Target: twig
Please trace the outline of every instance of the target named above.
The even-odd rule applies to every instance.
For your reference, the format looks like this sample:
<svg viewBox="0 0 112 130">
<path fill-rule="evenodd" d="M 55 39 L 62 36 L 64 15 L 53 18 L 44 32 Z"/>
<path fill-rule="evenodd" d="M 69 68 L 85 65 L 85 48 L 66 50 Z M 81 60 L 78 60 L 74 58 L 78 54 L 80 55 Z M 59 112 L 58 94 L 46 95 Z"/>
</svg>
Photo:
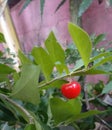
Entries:
<svg viewBox="0 0 112 130">
<path fill-rule="evenodd" d="M 73 72 L 72 72 L 68 74 L 55 78 L 45 83 L 38 86 L 40 88 L 44 88 L 45 86 L 50 84 L 57 80 L 69 77 L 76 75 L 79 73 L 83 73 L 82 74 L 87 71 L 89 70 L 85 69 L 82 69 L 84 70 L 80 70 Z"/>
<path fill-rule="evenodd" d="M 98 119 L 106 126 L 111 130 L 112 130 L 112 128 L 106 121 L 102 119 L 97 115 L 94 116 Z"/>
<path fill-rule="evenodd" d="M 88 100 L 89 102 L 95 100 L 95 99 L 100 97 L 104 95 L 102 94 L 97 95 L 96 97 L 88 98 Z M 86 100 L 84 99 L 81 100 L 84 102 L 86 102 Z"/>
<path fill-rule="evenodd" d="M 88 96 L 86 84 L 84 86 L 84 91 L 85 99 L 87 110 L 90 110 L 90 108 Z"/>
<path fill-rule="evenodd" d="M 24 113 L 24 115 L 29 119 L 25 121 L 27 121 L 31 124 L 34 124 L 34 119 L 32 115 L 25 109 L 21 106 L 15 102 L 7 96 L 3 94 L 0 93 L 0 98 L 3 100 L 5 100 L 17 108 Z"/>
<path fill-rule="evenodd" d="M 101 94 L 94 98 L 88 99 L 87 89 L 86 85 L 84 85 L 84 89 L 85 97 L 85 101 L 87 108 L 87 110 L 91 110 L 90 109 L 89 101 L 94 100 L 94 99 L 99 97 L 103 95 Z M 111 130 L 112 130 L 112 128 L 106 121 L 102 119 L 97 115 L 94 116 L 97 118 L 106 126 Z"/>
</svg>

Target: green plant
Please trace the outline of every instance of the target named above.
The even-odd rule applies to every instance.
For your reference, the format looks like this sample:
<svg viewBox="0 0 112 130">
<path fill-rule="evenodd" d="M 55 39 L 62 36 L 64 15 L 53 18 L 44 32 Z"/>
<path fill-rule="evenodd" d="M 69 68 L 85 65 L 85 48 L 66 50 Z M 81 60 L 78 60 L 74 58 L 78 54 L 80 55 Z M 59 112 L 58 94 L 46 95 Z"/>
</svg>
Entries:
<svg viewBox="0 0 112 130">
<path fill-rule="evenodd" d="M 87 99 L 83 95 L 85 89 L 84 88 L 85 84 L 82 81 L 80 77 L 84 77 L 89 74 L 89 75 L 100 74 L 111 74 L 111 71 L 107 72 L 102 69 L 98 67 L 112 60 L 112 52 L 102 52 L 97 55 L 92 56 L 92 43 L 90 38 L 84 30 L 77 26 L 69 22 L 68 28 L 70 35 L 78 51 L 78 55 L 79 53 L 81 58 L 75 59 L 74 58 L 75 64 L 71 69 L 68 62 L 66 65 L 66 54 L 64 50 L 58 42 L 53 32 L 51 32 L 45 42 L 45 48 L 39 47 L 34 47 L 31 52 L 30 55 L 31 58 L 26 57 L 26 56 L 23 52 L 19 51 L 18 56 L 21 62 L 20 68 L 20 72 L 18 72 L 9 66 L 4 64 L 0 64 L 0 78 L 1 76 L 0 82 L 1 84 L 5 82 L 5 85 L 0 87 L 0 106 L 1 110 L 0 117 L 0 129 L 6 128 L 11 130 L 15 129 L 20 130 L 53 130 L 57 129 L 58 130 L 61 125 L 72 125 L 76 130 L 80 129 L 78 124 L 84 121 L 88 118 L 97 114 L 105 114 L 107 111 L 90 110 L 86 111 L 83 110 L 83 104 L 87 102 Z M 66 99 L 61 95 L 60 89 L 62 85 L 68 83 L 67 78 L 77 77 L 75 76 L 79 76 L 78 82 L 81 84 L 82 90 L 82 94 L 78 98 L 72 99 Z M 92 65 L 90 66 L 91 61 Z"/>
</svg>

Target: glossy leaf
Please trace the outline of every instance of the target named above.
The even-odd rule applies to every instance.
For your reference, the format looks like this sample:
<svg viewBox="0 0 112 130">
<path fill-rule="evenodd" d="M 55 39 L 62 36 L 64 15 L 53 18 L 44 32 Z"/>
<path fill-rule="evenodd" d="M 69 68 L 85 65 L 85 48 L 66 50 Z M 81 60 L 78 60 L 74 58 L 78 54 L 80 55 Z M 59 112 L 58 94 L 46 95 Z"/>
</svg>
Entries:
<svg viewBox="0 0 112 130">
<path fill-rule="evenodd" d="M 51 59 L 50 58 L 50 57 L 46 51 L 41 47 L 34 47 L 32 51 L 32 54 L 34 57 L 35 62 L 40 65 L 41 68 L 43 73 L 44 73 L 45 78 L 46 78 L 48 81 L 50 77 L 54 66 Z"/>
<path fill-rule="evenodd" d="M 53 32 L 51 32 L 45 42 L 45 46 L 46 46 L 48 53 L 49 51 L 50 56 L 54 63 L 59 61 L 60 62 L 64 64 L 65 62 L 65 55 L 64 51 L 58 42 Z"/>
<path fill-rule="evenodd" d="M 65 101 L 59 98 L 52 98 L 50 101 L 50 105 L 52 114 L 55 122 L 56 124 L 56 125 L 66 121 L 72 117 L 79 114 L 81 111 L 81 103 L 77 97 L 77 99 L 73 99 L 71 100 Z"/>
<path fill-rule="evenodd" d="M 110 92 L 111 90 L 112 92 L 112 81 L 111 81 L 107 84 L 106 84 L 102 92 L 102 94 L 105 94 Z"/>
<path fill-rule="evenodd" d="M 0 34 L 0 43 L 5 43 L 6 42 L 3 34 L 1 32 Z"/>
<path fill-rule="evenodd" d="M 90 39 L 87 33 L 82 29 L 76 25 L 71 23 L 70 22 L 68 26 L 69 32 L 70 34 L 73 40 L 73 41 L 77 48 L 81 56 L 84 63 L 85 67 L 87 67 L 89 63 L 92 50 L 92 44 Z"/>
<path fill-rule="evenodd" d="M 92 4 L 93 0 L 83 0 L 81 4 L 80 5 L 78 13 L 78 16 L 81 17 L 84 12 L 88 9 L 91 4 Z"/>
<path fill-rule="evenodd" d="M 34 104 L 38 104 L 39 102 L 39 94 L 37 84 L 38 84 L 38 80 L 40 72 L 40 67 L 30 64 L 25 65 L 23 66 L 21 71 L 21 75 L 20 79 L 16 82 L 15 86 L 13 87 L 12 94 L 11 96 L 24 101 L 33 103 Z"/>
<path fill-rule="evenodd" d="M 22 64 L 25 64 L 32 63 L 25 55 L 22 51 L 19 50 L 18 55 L 19 58 Z"/>
<path fill-rule="evenodd" d="M 0 74 L 9 74 L 15 72 L 15 70 L 4 64 L 0 64 Z"/>
<path fill-rule="evenodd" d="M 51 32 L 45 42 L 45 46 L 46 46 L 48 52 L 51 59 L 56 66 L 59 72 L 62 72 L 64 68 L 65 62 L 65 52 L 64 51 L 58 42 L 53 32 Z"/>
</svg>

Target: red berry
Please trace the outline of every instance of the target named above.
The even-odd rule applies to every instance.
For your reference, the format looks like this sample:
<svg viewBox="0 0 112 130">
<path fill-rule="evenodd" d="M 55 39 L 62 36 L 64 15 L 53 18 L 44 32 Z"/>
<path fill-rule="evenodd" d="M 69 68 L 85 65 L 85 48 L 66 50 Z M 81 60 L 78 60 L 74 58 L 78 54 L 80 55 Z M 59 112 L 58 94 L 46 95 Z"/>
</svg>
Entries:
<svg viewBox="0 0 112 130">
<path fill-rule="evenodd" d="M 64 96 L 69 99 L 72 99 L 77 97 L 77 95 L 78 97 L 81 91 L 81 87 L 79 83 L 75 81 L 72 82 L 68 83 L 62 85 L 61 90 L 61 91 L 63 95 Z"/>
</svg>

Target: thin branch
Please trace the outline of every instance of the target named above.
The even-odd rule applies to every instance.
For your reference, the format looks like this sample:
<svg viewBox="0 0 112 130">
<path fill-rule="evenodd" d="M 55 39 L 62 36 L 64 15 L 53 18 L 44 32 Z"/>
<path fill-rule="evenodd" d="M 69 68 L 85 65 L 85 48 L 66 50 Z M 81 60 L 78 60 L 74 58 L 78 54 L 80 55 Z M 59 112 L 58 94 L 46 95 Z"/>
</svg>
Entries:
<svg viewBox="0 0 112 130">
<path fill-rule="evenodd" d="M 89 102 L 95 100 L 95 99 L 100 97 L 104 95 L 102 94 L 97 95 L 96 97 L 88 98 L 88 100 Z M 84 102 L 86 102 L 86 100 L 84 99 L 81 100 Z"/>
<path fill-rule="evenodd" d="M 102 123 L 111 130 L 112 130 L 112 128 L 106 121 L 101 118 L 99 117 L 101 116 L 96 115 L 94 116 L 102 122 L 100 123 Z"/>
<path fill-rule="evenodd" d="M 84 85 L 84 89 L 85 97 L 85 101 L 87 108 L 87 110 L 90 110 L 90 104 L 89 103 L 90 99 L 88 99 L 88 97 L 86 85 Z M 101 118 L 99 117 L 101 116 L 96 115 L 94 116 L 98 119 L 106 126 L 111 130 L 112 130 L 112 128 L 106 121 Z M 101 94 L 96 97 L 97 98 L 101 96 L 103 95 Z M 96 98 L 91 98 L 91 100 L 94 100 Z"/>
<path fill-rule="evenodd" d="M 3 94 L 0 93 L 0 98 L 7 101 L 8 102 L 20 110 L 25 114 L 28 119 L 28 121 L 30 124 L 34 124 L 34 119 L 32 115 L 25 109 L 21 106 L 15 102 L 7 96 Z"/>
<path fill-rule="evenodd" d="M 90 110 L 90 107 L 88 97 L 87 87 L 85 83 L 84 87 L 84 91 L 85 99 L 87 110 Z"/>
<path fill-rule="evenodd" d="M 84 73 L 84 72 L 88 70 L 86 69 L 82 69 L 84 70 L 79 70 L 74 72 L 72 71 L 71 73 L 58 77 L 57 77 L 53 79 L 48 82 L 45 83 L 38 86 L 40 88 L 44 88 L 45 86 L 50 84 L 57 80 L 69 77 L 76 75 L 79 73 Z"/>
</svg>

